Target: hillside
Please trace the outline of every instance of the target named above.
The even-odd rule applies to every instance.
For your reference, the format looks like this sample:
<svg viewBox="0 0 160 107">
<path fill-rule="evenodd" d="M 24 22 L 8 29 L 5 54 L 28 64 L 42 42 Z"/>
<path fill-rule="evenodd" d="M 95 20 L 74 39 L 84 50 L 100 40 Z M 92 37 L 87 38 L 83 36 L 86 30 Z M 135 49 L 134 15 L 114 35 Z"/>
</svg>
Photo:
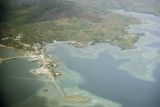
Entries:
<svg viewBox="0 0 160 107">
<path fill-rule="evenodd" d="M 138 40 L 139 36 L 138 34 L 129 34 L 126 29 L 132 24 L 140 23 L 138 19 L 132 17 L 116 14 L 111 12 L 106 9 L 99 7 L 99 3 L 103 3 L 102 1 L 98 2 L 96 0 L 89 2 L 89 0 L 85 1 L 79 1 L 81 2 L 70 0 L 21 0 L 14 0 L 12 1 L 5 1 L 5 9 L 6 13 L 3 22 L 0 23 L 1 31 L 0 33 L 2 38 L 9 36 L 15 36 L 19 34 L 23 35 L 22 42 L 26 43 L 31 44 L 38 42 L 51 42 L 55 40 L 62 41 L 70 41 L 70 40 L 79 42 L 84 44 L 84 46 L 91 42 L 94 44 L 102 42 L 106 42 L 119 47 L 122 49 L 127 49 L 134 48 L 134 43 Z M 1 39 L 1 43 L 7 45 L 15 44 L 13 43 L 10 44 L 10 41 L 2 41 Z"/>
</svg>

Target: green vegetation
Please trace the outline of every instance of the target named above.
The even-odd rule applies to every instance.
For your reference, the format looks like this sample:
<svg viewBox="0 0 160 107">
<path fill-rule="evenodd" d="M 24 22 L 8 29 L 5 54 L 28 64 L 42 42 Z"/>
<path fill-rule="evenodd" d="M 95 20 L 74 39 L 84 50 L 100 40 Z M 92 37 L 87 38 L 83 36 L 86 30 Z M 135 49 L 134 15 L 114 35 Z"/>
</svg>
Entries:
<svg viewBox="0 0 160 107">
<path fill-rule="evenodd" d="M 90 3 L 95 3 L 96 6 L 92 5 L 93 6 L 84 5 L 88 0 L 83 2 L 84 4 L 71 1 L 66 1 L 48 0 L 45 2 L 42 0 L 38 3 L 33 3 L 25 5 L 20 4 L 16 7 L 13 1 L 12 4 L 14 4 L 13 11 L 9 11 L 11 14 L 4 22 L 0 23 L 1 30 L 0 34 L 2 35 L 1 38 L 9 36 L 14 36 L 20 34 L 24 36 L 21 41 L 28 44 L 32 44 L 37 42 L 41 43 L 42 42 L 51 42 L 55 40 L 62 41 L 76 41 L 85 44 L 92 42 L 92 45 L 98 43 L 102 42 L 106 42 L 119 47 L 122 49 L 129 49 L 134 47 L 134 43 L 138 40 L 140 34 L 129 34 L 126 29 L 132 24 L 138 24 L 139 20 L 135 18 L 127 16 L 120 15 L 107 11 L 107 9 L 102 9 L 98 8 L 98 3 L 96 5 L 96 0 Z M 6 42 L 1 40 L 1 43 L 6 44 L 13 46 L 15 45 Z"/>
</svg>

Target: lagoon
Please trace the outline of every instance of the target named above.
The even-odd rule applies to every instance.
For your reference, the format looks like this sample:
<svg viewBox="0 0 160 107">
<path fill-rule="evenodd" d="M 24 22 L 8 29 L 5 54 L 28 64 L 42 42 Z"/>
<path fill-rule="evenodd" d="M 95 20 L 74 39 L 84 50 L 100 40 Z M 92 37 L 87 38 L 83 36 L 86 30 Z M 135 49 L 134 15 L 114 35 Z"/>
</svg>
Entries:
<svg viewBox="0 0 160 107">
<path fill-rule="evenodd" d="M 35 68 L 38 64 L 29 62 L 25 59 L 19 59 L 6 61 L 0 65 L 0 80 L 1 88 L 0 93 L 3 100 L 2 103 L 7 107 L 63 107 L 130 107 L 160 107 L 160 98 L 159 94 L 160 90 L 160 71 L 159 73 L 160 65 L 160 50 L 159 46 L 160 40 L 160 18 L 156 16 L 149 14 L 145 14 L 132 12 L 128 12 L 121 10 L 115 11 L 120 14 L 131 15 L 135 17 L 140 18 L 144 23 L 137 25 L 132 26 L 128 29 L 130 33 L 138 32 L 145 33 L 145 36 L 140 37 L 139 41 L 135 45 L 136 49 L 126 50 L 122 50 L 118 48 L 105 43 L 96 44 L 95 46 L 90 46 L 83 48 L 76 48 L 64 42 L 59 42 L 47 45 L 45 49 L 45 53 L 46 57 L 51 57 L 60 61 L 61 65 L 56 69 L 62 73 L 62 78 L 58 79 L 57 82 L 64 91 L 65 93 L 70 95 L 71 93 L 81 95 L 82 93 L 97 100 L 92 101 L 97 103 L 92 106 L 86 106 L 82 105 L 72 104 L 65 105 L 55 87 L 50 84 L 51 81 L 46 80 L 45 78 L 37 77 L 30 72 L 30 70 Z M 4 48 L 0 50 L 2 50 L 1 57 L 8 57 L 17 55 L 19 54 L 15 52 Z M 102 106 L 98 101 L 103 102 Z"/>
<path fill-rule="evenodd" d="M 156 16 L 150 14 L 146 14 L 133 12 L 127 12 L 122 10 L 118 10 L 117 13 L 121 14 L 130 15 L 141 19 L 143 23 L 139 25 L 135 25 L 130 27 L 129 32 L 132 33 L 143 33 L 146 35 L 141 37 L 139 41 L 135 45 L 137 49 L 125 50 L 121 50 L 108 44 L 98 44 L 94 46 L 90 46 L 85 48 L 76 48 L 63 42 L 53 44 L 48 46 L 46 50 L 46 54 L 55 58 L 56 58 L 62 62 L 61 66 L 65 66 L 69 70 L 79 73 L 83 81 L 79 83 L 78 86 L 80 89 L 85 90 L 105 99 L 107 99 L 118 103 L 122 105 L 122 107 L 160 107 L 160 98 L 159 94 L 160 90 L 160 71 L 159 73 L 160 65 L 160 56 L 159 52 L 160 48 L 159 49 L 160 37 L 160 18 Z M 58 68 L 61 69 L 61 67 Z"/>
</svg>

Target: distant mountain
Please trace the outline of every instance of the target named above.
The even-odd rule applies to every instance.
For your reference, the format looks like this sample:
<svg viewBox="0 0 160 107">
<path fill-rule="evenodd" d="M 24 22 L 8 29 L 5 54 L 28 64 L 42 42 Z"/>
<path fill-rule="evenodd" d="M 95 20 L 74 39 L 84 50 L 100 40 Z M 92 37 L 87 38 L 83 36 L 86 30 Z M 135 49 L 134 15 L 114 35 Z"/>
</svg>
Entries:
<svg viewBox="0 0 160 107">
<path fill-rule="evenodd" d="M 82 16 L 81 15 L 86 12 L 84 12 L 82 6 L 84 7 L 85 6 L 89 8 L 94 8 L 104 10 L 102 11 L 109 9 L 123 9 L 133 11 L 151 13 L 156 15 L 160 15 L 160 8 L 159 3 L 160 5 L 160 0 L 145 0 L 145 3 L 144 0 L 1 0 L 0 6 L 1 14 L 1 21 L 3 21 L 3 19 L 7 20 L 18 16 L 18 17 L 26 15 L 27 14 L 28 15 L 28 19 L 26 19 L 26 22 L 31 22 L 43 20 L 47 20 L 54 19 L 62 17 Z M 15 9 L 17 13 L 17 9 L 22 10 L 31 10 L 30 12 L 23 11 L 23 12 L 16 14 L 15 13 Z M 85 16 L 86 14 L 82 15 Z"/>
<path fill-rule="evenodd" d="M 157 15 L 159 15 L 160 17 L 160 0 L 69 0 L 71 1 L 75 1 L 80 3 L 84 3 L 88 5 L 96 5 L 100 8 L 107 9 L 123 9 L 127 10 L 140 12 L 151 13 Z"/>
<path fill-rule="evenodd" d="M 139 20 L 130 16 L 125 16 L 114 13 L 107 9 L 117 9 L 120 4 L 120 7 L 123 3 L 117 1 L 109 0 L 2 0 L 3 13 L 3 20 L 1 20 L 0 27 L 1 29 L 0 34 L 3 37 L 13 36 L 21 34 L 23 37 L 22 42 L 32 44 L 38 42 L 51 42 L 55 40 L 62 41 L 70 41 L 70 40 L 79 42 L 85 45 L 92 42 L 94 44 L 103 42 L 107 42 L 111 44 L 119 47 L 122 49 L 127 49 L 134 48 L 134 43 L 138 40 L 139 36 L 138 34 L 134 34 L 134 36 L 127 36 L 131 34 L 126 30 L 131 24 L 135 24 L 139 23 Z M 8 46 L 8 41 L 3 41 L 2 39 L 3 44 L 7 44 Z M 12 46 L 18 44 L 11 43 Z"/>
</svg>

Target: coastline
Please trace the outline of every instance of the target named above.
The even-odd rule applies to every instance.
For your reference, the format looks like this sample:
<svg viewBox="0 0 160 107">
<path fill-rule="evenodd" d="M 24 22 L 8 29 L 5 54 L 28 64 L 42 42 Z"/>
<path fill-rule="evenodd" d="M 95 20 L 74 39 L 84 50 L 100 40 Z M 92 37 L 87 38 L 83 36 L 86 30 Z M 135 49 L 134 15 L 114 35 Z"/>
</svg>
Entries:
<svg viewBox="0 0 160 107">
<path fill-rule="evenodd" d="M 135 72 L 135 76 L 141 79 L 147 80 L 150 81 L 154 81 L 153 75 L 153 72 L 150 72 L 153 70 L 156 63 L 157 62 L 152 60 L 157 57 L 157 50 L 147 47 L 146 46 L 147 44 L 151 44 L 152 42 L 159 41 L 157 38 L 151 40 L 153 41 L 149 41 L 149 43 L 143 41 L 148 40 L 149 40 L 150 36 L 149 38 L 150 35 L 146 35 L 148 36 L 144 36 L 143 39 L 140 39 L 144 42 L 140 43 L 140 41 L 136 43 L 136 46 L 138 46 L 138 50 L 134 49 L 127 55 L 129 56 L 125 56 L 128 51 L 127 50 L 122 52 L 120 52 L 120 49 L 116 47 L 113 49 L 111 49 L 112 47 L 113 46 L 109 46 L 110 48 L 107 47 L 102 49 L 103 50 L 96 51 L 95 52 L 92 56 L 90 53 L 87 57 L 88 52 L 84 50 L 83 49 L 84 53 L 76 54 L 79 52 L 71 52 L 73 56 L 86 58 L 90 58 L 92 59 L 96 58 L 98 54 L 105 50 L 106 50 L 116 59 L 130 59 L 131 61 L 120 66 L 119 69 L 122 69 L 133 74 L 134 71 L 131 70 L 131 66 L 132 68 L 136 61 L 137 62 L 141 63 L 138 59 L 141 58 L 143 58 L 144 62 L 145 60 L 150 61 L 150 66 L 147 68 L 149 72 L 144 75 L 143 73 L 138 77 L 136 73 Z M 61 76 L 61 72 L 63 73 L 66 72 L 67 70 L 68 69 L 64 67 L 63 70 L 65 71 L 63 71 L 57 72 L 57 68 L 59 67 L 60 63 L 56 60 L 55 59 L 45 55 L 45 51 L 50 45 L 53 46 L 54 44 L 61 43 L 66 43 L 70 45 L 70 43 L 73 47 L 77 45 L 77 47 L 81 48 L 84 47 L 88 46 L 91 47 L 90 44 L 90 43 L 86 45 L 87 44 L 82 44 L 75 41 L 67 41 L 63 42 L 57 41 L 52 42 L 54 43 L 47 44 L 43 46 L 38 47 L 34 47 L 34 49 L 30 51 L 26 50 L 22 50 L 23 54 L 21 57 L 16 57 L 19 58 L 27 58 L 30 62 L 34 61 L 38 61 L 40 66 L 35 69 L 32 69 L 31 72 L 35 75 L 40 75 L 40 79 L 42 74 L 43 75 L 47 76 L 47 79 L 51 81 L 57 87 L 59 87 L 55 89 L 61 90 L 59 86 L 55 81 L 57 77 L 56 78 L 57 75 L 63 78 L 60 79 L 68 78 L 66 77 L 66 75 L 62 74 Z M 73 72 L 68 70 L 70 76 L 69 75 L 68 79 L 71 78 L 76 77 L 72 80 L 76 81 L 75 84 L 82 81 L 81 79 L 82 79 L 80 75 L 73 73 L 74 71 Z M 78 89 L 76 86 L 75 89 L 72 85 L 72 88 L 64 89 L 65 93 L 80 92 L 85 90 Z M 83 95 L 88 95 L 83 99 L 88 101 L 87 96 L 91 97 L 91 99 L 94 103 L 94 100 L 100 99 L 100 101 L 103 99 L 96 97 L 93 95 L 87 94 L 90 92 L 84 92 L 85 94 Z M 17 49 L 11 47 L 3 46 L 2 44 L 2 47 L 11 49 L 16 51 Z M 44 97 L 52 98 L 52 94 L 49 94 Z M 59 91 L 60 92 L 62 97 L 65 98 L 64 96 L 65 96 L 63 92 Z M 134 56 L 131 54 L 132 52 L 137 54 L 137 56 Z M 153 52 L 155 56 L 151 56 L 152 53 L 149 52 L 152 52 Z M 116 107 L 122 106 L 119 104 L 118 103 Z M 71 96 L 71 101 L 76 99 L 74 99 Z M 3 60 L 1 57 L 0 61 L 3 62 Z M 150 51 L 146 51 L 147 49 L 152 50 Z M 80 96 L 77 100 L 79 103 L 79 101 Z M 149 57 L 146 56 L 150 56 L 149 59 L 145 59 Z M 10 60 L 9 58 L 7 59 L 6 57 L 6 60 Z M 71 105 L 67 103 L 69 107 Z M 95 51 L 91 51 L 91 53 Z M 94 98 L 96 99 L 92 99 L 92 97 Z M 104 99 L 102 100 L 106 100 L 108 99 Z M 60 82 L 59 80 L 56 81 Z M 115 50 L 114 50 L 115 48 L 117 49 Z M 86 53 L 85 55 L 83 54 Z M 143 60 L 142 62 L 143 65 Z M 52 72 L 53 69 L 53 74 Z"/>
<path fill-rule="evenodd" d="M 74 70 L 72 73 L 69 69 L 68 71 L 67 70 L 66 68 L 63 69 L 64 71 L 57 72 L 57 69 L 55 68 L 59 67 L 59 63 L 60 64 L 57 60 L 55 62 L 54 58 L 46 57 L 45 52 L 44 52 L 46 47 L 50 45 L 52 45 L 50 44 L 48 44 L 43 47 L 37 50 L 31 51 L 23 51 L 23 55 L 21 56 L 9 58 L 4 59 L 4 61 L 9 60 L 20 58 L 25 58 L 30 62 L 38 61 L 39 64 L 37 68 L 33 69 L 30 70 L 30 72 L 38 78 L 42 78 L 43 76 L 47 76 L 47 78 L 53 86 L 55 86 L 59 93 L 62 98 L 59 102 L 60 103 L 63 105 L 69 106 L 74 106 L 81 107 L 82 105 L 87 107 L 89 106 L 93 106 L 99 104 L 105 107 L 106 107 L 109 105 L 114 105 L 114 107 L 121 107 L 120 104 L 111 101 L 107 99 L 103 99 L 88 92 L 78 88 L 78 87 L 75 86 L 82 80 L 81 76 L 76 74 Z M 63 88 L 60 86 L 59 85 L 59 79 L 57 81 L 57 77 L 58 78 L 65 79 L 67 76 L 68 75 L 69 78 L 67 79 L 71 79 L 73 81 L 77 81 L 72 87 L 68 88 Z M 72 41 L 67 41 L 62 43 L 64 43 L 70 44 L 75 42 Z M 11 47 L 3 46 L 3 47 L 14 50 L 16 51 L 17 50 Z M 61 42 L 55 41 L 52 44 L 56 44 Z M 50 97 L 46 96 L 47 98 L 48 100 L 52 100 L 48 98 L 53 97 L 49 95 Z M 77 78 L 72 79 L 70 78 L 75 77 Z M 63 74 L 59 73 L 62 72 Z M 67 72 L 66 71 L 68 72 L 66 73 L 63 72 Z M 39 89 L 42 90 L 44 89 Z M 66 74 L 68 73 L 70 74 Z M 44 95 L 43 97 L 45 97 Z M 77 88 L 74 88 L 75 87 Z"/>
</svg>

